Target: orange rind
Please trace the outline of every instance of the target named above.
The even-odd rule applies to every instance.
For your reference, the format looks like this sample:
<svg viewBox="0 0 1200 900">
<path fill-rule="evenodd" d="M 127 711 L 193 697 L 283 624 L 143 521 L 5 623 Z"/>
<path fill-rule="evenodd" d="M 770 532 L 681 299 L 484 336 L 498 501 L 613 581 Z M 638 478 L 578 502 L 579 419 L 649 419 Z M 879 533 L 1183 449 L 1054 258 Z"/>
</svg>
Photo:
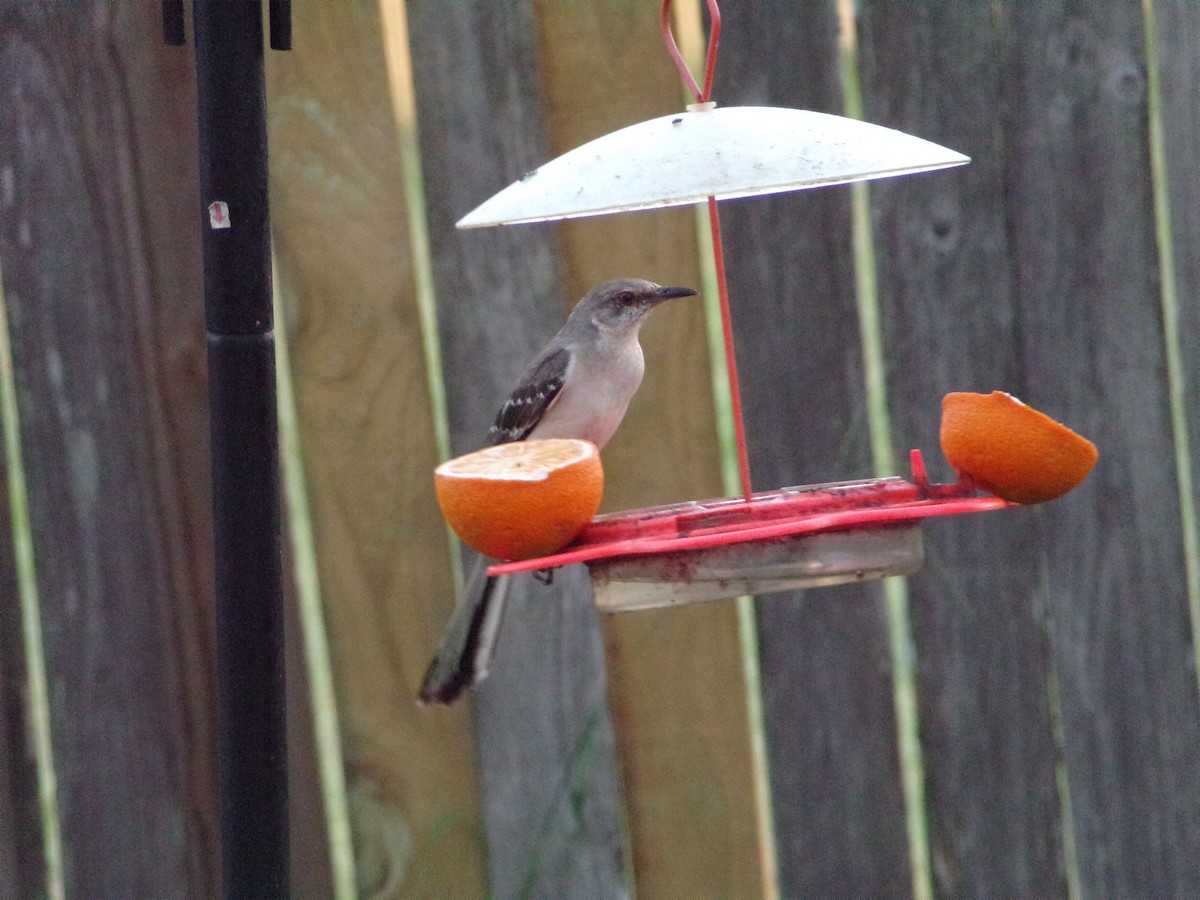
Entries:
<svg viewBox="0 0 1200 900">
<path fill-rule="evenodd" d="M 567 545 L 596 514 L 603 494 L 603 473 L 597 446 L 587 441 L 568 439 L 548 439 L 507 443 L 489 447 L 444 463 L 435 469 L 435 492 L 444 517 L 464 543 L 486 556 L 507 560 L 523 560 L 550 554 Z"/>
<path fill-rule="evenodd" d="M 1007 393 L 996 391 L 988 394 L 953 392 L 943 397 L 940 439 L 944 455 L 957 472 L 968 475 L 980 487 L 1006 500 L 1024 504 L 1044 502 L 1061 496 L 1080 484 L 1092 469 L 1098 457 L 1097 448 L 1092 442 Z"/>
</svg>

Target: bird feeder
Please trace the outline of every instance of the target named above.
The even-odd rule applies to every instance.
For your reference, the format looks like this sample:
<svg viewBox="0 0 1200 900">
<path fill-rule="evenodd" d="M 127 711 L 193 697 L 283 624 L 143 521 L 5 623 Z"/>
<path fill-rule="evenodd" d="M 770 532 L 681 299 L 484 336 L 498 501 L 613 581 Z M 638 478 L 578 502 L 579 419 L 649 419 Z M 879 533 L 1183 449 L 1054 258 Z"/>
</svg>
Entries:
<svg viewBox="0 0 1200 900">
<path fill-rule="evenodd" d="M 927 517 L 990 510 L 1010 505 L 997 497 L 978 496 L 967 478 L 953 485 L 930 485 L 920 452 L 911 452 L 911 480 L 890 477 L 754 492 L 751 486 L 719 222 L 718 201 L 937 170 L 969 163 L 965 155 L 898 131 L 837 115 L 775 107 L 718 107 L 710 97 L 721 25 L 717 0 L 707 0 L 711 23 L 703 89 L 691 76 L 670 30 L 670 0 L 663 0 L 661 24 L 665 45 L 695 100 L 685 111 L 635 124 L 596 139 L 547 162 L 487 200 L 456 223 L 462 229 L 548 221 L 700 203 L 708 205 L 742 493 L 739 497 L 696 501 L 598 516 L 565 550 L 547 557 L 492 565 L 490 575 L 545 570 L 577 562 L 589 565 L 598 607 L 617 611 L 757 594 L 912 573 L 923 563 L 920 523 Z"/>
</svg>

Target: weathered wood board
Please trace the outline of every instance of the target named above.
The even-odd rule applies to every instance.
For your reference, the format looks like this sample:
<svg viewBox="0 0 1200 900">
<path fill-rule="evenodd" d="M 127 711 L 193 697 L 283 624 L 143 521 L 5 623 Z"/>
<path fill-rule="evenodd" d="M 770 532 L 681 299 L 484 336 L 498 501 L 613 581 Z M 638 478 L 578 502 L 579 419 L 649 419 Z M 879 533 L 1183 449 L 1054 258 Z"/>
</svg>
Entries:
<svg viewBox="0 0 1200 900">
<path fill-rule="evenodd" d="M 886 613 L 880 584 L 863 583 L 762 596 L 756 604 L 781 895 L 786 896 L 905 896 L 911 885 L 897 747 Z M 724 203 L 722 217 L 752 472 L 756 490 L 872 476 L 859 316 L 856 307 L 848 188 L 837 187 Z M 723 104 L 796 107 L 840 114 L 843 110 L 835 5 L 776 2 L 725 9 L 716 97 Z"/>
<path fill-rule="evenodd" d="M 633 878 L 637 892 L 646 896 L 759 896 L 766 881 L 754 802 L 754 764 L 736 609 L 731 602 L 603 617 L 613 715 L 625 795 Z M 548 0 L 535 4 L 549 155 L 555 156 L 611 131 L 683 108 L 682 84 L 666 53 L 659 30 L 656 4 L 633 0 L 600 4 Z M 689 299 L 672 303 L 657 311 L 642 332 L 647 374 L 617 435 L 605 449 L 605 509 L 616 510 L 722 495 L 708 351 L 702 302 Z M 558 229 L 568 295 L 573 300 L 605 279 L 633 274 L 665 284 L 701 285 L 693 209 L 686 208 L 581 219 L 562 223 Z"/>
<path fill-rule="evenodd" d="M 930 139 L 974 157 L 968 167 L 871 185 L 891 412 L 897 450 L 920 447 L 938 480 L 954 480 L 937 446 L 941 396 L 948 391 L 1005 389 L 1022 396 L 1024 385 L 1016 320 L 1021 302 L 1006 229 L 1009 172 L 1002 152 L 1006 126 L 998 100 L 1006 74 L 995 52 L 1001 41 L 986 3 L 903 9 L 894 3 L 864 4 L 860 25 L 862 91 L 869 120 Z M 1038 546 L 1030 525 L 1035 510 L 927 523 L 925 567 L 911 581 L 929 828 L 935 887 L 948 895 L 979 893 L 1058 895 L 1067 890 L 1050 700 L 1046 608 L 1038 587 Z"/>
<path fill-rule="evenodd" d="M 0 163 L 5 191 L 0 238 L 50 683 L 52 732 L 65 851 L 65 885 L 71 896 L 211 896 L 217 889 L 210 552 L 203 330 L 195 175 L 195 109 L 190 56 L 163 48 L 156 8 L 91 5 L 6 5 L 0 13 Z"/>
<path fill-rule="evenodd" d="M 0 521 L 0 896 L 20 897 L 44 894 L 45 877 L 41 826 L 30 714 L 26 656 L 23 639 L 13 533 L 9 511 L 8 468 L 4 461 L 5 437 L 0 433 L 0 515 L 4 516 Z"/>
<path fill-rule="evenodd" d="M 534 16 L 531 2 L 446 4 L 421 0 L 408 4 L 413 66 L 452 448 L 458 454 L 481 446 L 494 414 L 530 358 L 560 325 L 565 300 L 554 232 L 545 225 L 457 234 L 454 221 L 546 158 Z M 566 569 L 547 588 L 523 577 L 513 588 L 500 643 L 490 676 L 475 694 L 476 726 L 488 839 L 490 888 L 495 896 L 610 896 L 624 893 L 625 859 L 612 727 L 607 706 L 602 644 L 584 573 Z M 440 598 L 448 614 L 451 596 Z"/>
<path fill-rule="evenodd" d="M 923 717 L 938 887 L 947 893 L 1062 893 L 1069 879 L 1087 896 L 1177 895 L 1199 884 L 1200 754 L 1192 641 L 1188 629 L 1179 501 L 1164 379 L 1164 351 L 1147 138 L 1147 101 L 1141 3 L 962 4 L 933 13 L 874 2 L 863 7 L 863 88 L 868 118 L 955 146 L 977 157 L 968 172 L 883 185 L 873 192 L 890 361 L 907 416 L 901 434 L 920 444 L 934 441 L 939 397 L 946 391 L 1006 389 L 1092 438 L 1101 450 L 1096 470 L 1076 492 L 1048 506 L 928 529 L 937 563 L 916 580 Z M 1068 838 L 1060 837 L 1057 804 L 1069 805 Z M 1056 785 L 1056 723 L 1065 780 Z"/>
<path fill-rule="evenodd" d="M 453 591 L 445 532 L 433 498 L 431 471 L 436 462 L 435 434 L 416 303 L 401 161 L 379 7 L 373 4 L 293 6 L 295 50 L 267 57 L 274 236 L 279 290 L 288 331 L 304 475 L 311 507 L 318 573 L 334 673 L 359 887 L 365 893 L 470 896 L 483 893 L 483 852 L 471 733 L 465 708 L 443 715 L 417 709 L 414 700 L 422 670 L 442 624 L 443 604 Z"/>
<path fill-rule="evenodd" d="M 1179 454 L 1186 460 L 1190 470 L 1180 483 L 1186 493 L 1190 479 L 1190 496 L 1180 497 L 1184 509 L 1191 502 L 1192 532 L 1185 535 L 1192 611 L 1192 632 L 1197 654 L 1196 669 L 1200 669 L 1200 533 L 1200 448 L 1200 263 L 1200 103 L 1200 55 L 1196 51 L 1200 33 L 1200 7 L 1188 0 L 1159 0 L 1146 6 L 1154 12 L 1154 40 L 1157 53 L 1159 83 L 1161 87 L 1165 195 L 1169 208 L 1169 245 L 1170 250 L 1174 292 L 1164 313 L 1164 339 L 1174 340 L 1178 349 L 1178 371 L 1167 376 L 1179 378 L 1174 387 L 1184 427 L 1175 436 Z"/>
</svg>

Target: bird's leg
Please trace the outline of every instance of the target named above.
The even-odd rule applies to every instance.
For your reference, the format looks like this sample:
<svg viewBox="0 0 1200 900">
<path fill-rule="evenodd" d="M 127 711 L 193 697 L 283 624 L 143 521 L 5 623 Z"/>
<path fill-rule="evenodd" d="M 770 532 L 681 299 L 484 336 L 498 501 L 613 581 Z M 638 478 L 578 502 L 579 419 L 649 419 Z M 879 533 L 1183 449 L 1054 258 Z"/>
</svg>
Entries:
<svg viewBox="0 0 1200 900">
<path fill-rule="evenodd" d="M 540 583 L 547 586 L 553 583 L 554 577 L 554 568 L 547 568 L 533 572 L 533 577 Z"/>
</svg>

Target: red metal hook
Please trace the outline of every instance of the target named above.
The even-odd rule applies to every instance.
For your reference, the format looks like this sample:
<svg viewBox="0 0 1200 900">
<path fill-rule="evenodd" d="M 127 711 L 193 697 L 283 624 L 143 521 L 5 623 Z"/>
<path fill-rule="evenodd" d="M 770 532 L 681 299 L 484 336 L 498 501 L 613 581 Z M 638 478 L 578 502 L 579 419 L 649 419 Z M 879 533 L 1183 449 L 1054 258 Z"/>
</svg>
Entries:
<svg viewBox="0 0 1200 900">
<path fill-rule="evenodd" d="M 710 102 L 721 28 L 721 18 L 717 0 L 705 0 L 710 14 L 711 26 L 706 57 L 703 91 L 699 86 L 687 67 L 673 35 L 670 24 L 670 14 L 671 0 L 663 0 L 660 23 L 663 36 L 668 52 L 675 63 L 686 86 L 698 103 Z"/>
</svg>

